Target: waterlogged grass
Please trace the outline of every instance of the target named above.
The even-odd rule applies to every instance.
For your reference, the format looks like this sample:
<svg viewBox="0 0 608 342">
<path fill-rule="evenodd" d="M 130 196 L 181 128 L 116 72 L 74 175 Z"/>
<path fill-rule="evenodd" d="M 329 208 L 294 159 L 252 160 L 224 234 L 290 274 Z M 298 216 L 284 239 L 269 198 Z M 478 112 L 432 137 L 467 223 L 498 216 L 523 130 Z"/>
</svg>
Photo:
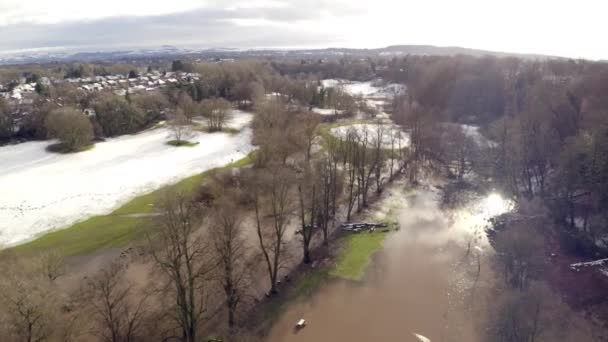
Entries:
<svg viewBox="0 0 608 342">
<path fill-rule="evenodd" d="M 97 216 L 75 224 L 69 228 L 48 233 L 30 242 L 18 246 L 13 249 L 19 254 L 30 255 L 45 251 L 58 250 L 66 256 L 83 255 L 87 255 L 104 248 L 122 247 L 135 240 L 144 236 L 145 223 L 144 218 L 124 217 L 109 215 Z"/>
<path fill-rule="evenodd" d="M 252 162 L 252 153 L 244 158 L 220 168 L 209 170 L 203 173 L 184 179 L 177 183 L 135 198 L 108 215 L 96 216 L 75 224 L 68 228 L 48 233 L 30 242 L 14 247 L 16 253 L 31 254 L 52 250 L 59 250 L 67 256 L 86 255 L 105 248 L 120 248 L 145 237 L 145 229 L 149 222 L 145 214 L 154 213 L 154 205 L 167 190 L 178 192 L 188 196 L 193 196 L 198 187 L 210 173 L 219 170 L 244 167 Z"/>
<path fill-rule="evenodd" d="M 375 121 L 363 119 L 353 119 L 351 120 L 334 122 L 332 123 L 325 123 L 319 124 L 317 128 L 317 133 L 325 139 L 339 139 L 332 134 L 331 135 L 331 130 L 335 128 L 354 125 L 359 124 L 371 124 Z"/>
<path fill-rule="evenodd" d="M 355 281 L 359 281 L 362 279 L 374 253 L 382 248 L 387 233 L 378 231 L 372 233 L 364 232 L 357 234 L 351 234 L 344 237 L 344 248 L 338 257 L 336 265 L 329 273 L 331 276 Z"/>
<path fill-rule="evenodd" d="M 357 234 L 348 234 L 341 238 L 337 243 L 342 245 L 335 264 L 330 266 L 320 266 L 306 271 L 306 273 L 300 275 L 293 286 L 284 294 L 270 302 L 263 312 L 263 321 L 265 326 L 270 327 L 276 320 L 286 309 L 289 304 L 297 300 L 301 300 L 314 294 L 324 284 L 333 279 L 341 279 L 351 281 L 360 281 L 363 277 L 374 253 L 381 249 L 387 233 L 378 231 L 371 233 L 364 232 Z"/>
</svg>

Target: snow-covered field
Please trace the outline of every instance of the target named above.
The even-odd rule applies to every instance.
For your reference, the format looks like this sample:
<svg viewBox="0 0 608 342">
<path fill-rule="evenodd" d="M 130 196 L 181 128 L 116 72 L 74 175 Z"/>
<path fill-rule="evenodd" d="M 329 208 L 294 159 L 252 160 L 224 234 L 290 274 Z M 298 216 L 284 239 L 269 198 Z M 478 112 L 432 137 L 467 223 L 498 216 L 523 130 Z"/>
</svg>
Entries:
<svg viewBox="0 0 608 342">
<path fill-rule="evenodd" d="M 360 96 L 366 98 L 392 98 L 396 94 L 404 92 L 406 88 L 404 85 L 391 83 L 384 86 L 378 86 L 379 82 L 377 81 L 359 82 L 331 79 L 321 80 L 323 87 L 328 88 L 340 87 L 342 89 L 346 92 L 354 96 Z"/>
<path fill-rule="evenodd" d="M 376 124 L 355 124 L 351 125 L 341 126 L 330 129 L 330 133 L 336 137 L 342 139 L 346 139 L 346 138 L 350 132 L 354 132 L 358 135 L 359 139 L 367 138 L 369 144 L 376 141 L 378 134 L 378 128 Z M 409 135 L 401 130 L 401 128 L 393 124 L 382 124 L 382 140 L 383 148 L 388 149 L 393 148 L 398 149 L 400 145 L 403 148 L 409 146 L 410 142 Z"/>
<path fill-rule="evenodd" d="M 216 133 L 197 133 L 189 140 L 200 143 L 193 147 L 174 147 L 164 144 L 171 139 L 169 129 L 159 128 L 133 135 L 114 138 L 98 144 L 91 150 L 75 154 L 62 155 L 47 152 L 45 148 L 53 142 L 30 142 L 12 146 L 0 147 L 0 245 L 13 245 L 27 240 L 47 231 L 65 227 L 91 216 L 109 213 L 132 198 L 212 168 L 224 165 L 247 155 L 251 150 L 251 130 L 246 127 L 252 119 L 252 114 L 235 111 L 230 127 L 243 128 L 238 134 Z"/>
</svg>

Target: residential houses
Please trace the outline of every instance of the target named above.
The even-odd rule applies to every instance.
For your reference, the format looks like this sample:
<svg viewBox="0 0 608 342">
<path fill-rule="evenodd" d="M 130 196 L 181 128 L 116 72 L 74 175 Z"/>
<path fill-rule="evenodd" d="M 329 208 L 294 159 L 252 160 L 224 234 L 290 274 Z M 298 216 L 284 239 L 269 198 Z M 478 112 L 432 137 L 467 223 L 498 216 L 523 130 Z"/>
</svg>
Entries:
<svg viewBox="0 0 608 342">
<path fill-rule="evenodd" d="M 152 91 L 171 85 L 185 84 L 192 83 L 200 79 L 200 75 L 196 73 L 174 72 L 168 72 L 162 73 L 154 71 L 142 75 L 136 78 L 129 78 L 125 75 L 120 74 L 112 75 L 77 78 L 61 79 L 43 77 L 38 81 L 45 86 L 66 82 L 74 85 L 83 91 L 92 92 L 110 91 L 119 96 L 126 96 L 127 92 L 130 94 Z M 9 104 L 16 122 L 22 121 L 23 117 L 29 115 L 33 110 L 33 105 L 36 89 L 36 83 L 27 83 L 23 77 L 18 85 L 9 91 L 8 85 L 0 85 L 0 97 L 4 98 Z M 86 110 L 86 115 L 91 116 L 96 115 L 90 110 Z M 20 129 L 16 126 L 16 130 Z"/>
</svg>

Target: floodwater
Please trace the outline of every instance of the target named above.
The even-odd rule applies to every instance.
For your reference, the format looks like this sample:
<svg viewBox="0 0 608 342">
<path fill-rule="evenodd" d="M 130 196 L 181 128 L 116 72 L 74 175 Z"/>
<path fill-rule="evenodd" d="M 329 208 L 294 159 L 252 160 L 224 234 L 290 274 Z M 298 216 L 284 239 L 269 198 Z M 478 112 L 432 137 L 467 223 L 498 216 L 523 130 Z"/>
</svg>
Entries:
<svg viewBox="0 0 608 342">
<path fill-rule="evenodd" d="M 483 283 L 491 280 L 490 269 L 482 256 L 488 248 L 479 236 L 487 217 L 509 211 L 509 204 L 496 194 L 492 194 L 463 209 L 451 213 L 440 209 L 438 192 L 428 187 L 404 194 L 403 185 L 397 185 L 387 198 L 377 204 L 380 211 L 389 207 L 398 219 L 401 229 L 387 236 L 384 249 L 375 256 L 362 283 L 337 280 L 325 285 L 313 296 L 292 304 L 270 331 L 268 342 L 313 341 L 426 341 L 415 336 L 415 333 L 434 341 L 478 341 L 476 323 L 484 305 L 480 293 Z M 306 319 L 308 326 L 298 331 L 294 330 L 295 323 L 301 318 Z"/>
</svg>

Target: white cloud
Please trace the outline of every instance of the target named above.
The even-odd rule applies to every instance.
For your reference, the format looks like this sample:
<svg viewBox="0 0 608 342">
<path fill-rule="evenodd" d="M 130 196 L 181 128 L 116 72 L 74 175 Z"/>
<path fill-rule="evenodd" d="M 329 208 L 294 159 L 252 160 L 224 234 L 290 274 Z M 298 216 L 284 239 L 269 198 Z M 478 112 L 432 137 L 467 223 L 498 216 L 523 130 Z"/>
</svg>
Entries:
<svg viewBox="0 0 608 342">
<path fill-rule="evenodd" d="M 150 33 L 145 42 L 152 42 L 155 36 L 161 37 L 162 43 L 178 45 L 185 42 L 207 46 L 211 39 L 214 45 L 247 44 L 247 34 L 254 36 L 260 47 L 284 46 L 287 32 L 294 34 L 289 46 L 300 46 L 314 42 L 315 46 L 376 47 L 397 44 L 420 44 L 458 46 L 515 52 L 538 53 L 599 59 L 608 59 L 608 46 L 603 43 L 606 28 L 602 16 L 608 12 L 608 4 L 594 0 L 580 0 L 576 2 L 561 0 L 521 0 L 501 1 L 479 0 L 275 0 L 176 0 L 167 1 L 121 0 L 88 1 L 76 0 L 0 0 L 0 44 L 0 50 L 57 45 L 59 41 L 68 46 L 81 41 L 76 31 L 82 26 L 86 32 L 99 32 L 102 37 L 91 37 L 91 44 L 113 46 L 134 44 L 126 34 L 123 38 L 104 33 L 110 29 L 109 22 L 134 32 L 132 36 L 139 40 L 145 33 L 141 26 L 145 24 Z M 19 38 L 4 37 L 2 32 L 22 32 Z M 213 37 L 201 36 L 197 31 L 213 33 Z M 250 31 L 233 30 L 235 25 Z M 32 26 L 25 34 L 22 26 Z M 71 31 L 59 29 L 69 26 Z M 133 16 L 145 21 L 133 20 Z"/>
<path fill-rule="evenodd" d="M 0 25 L 7 25 L 23 23 L 31 23 L 44 24 L 98 19 L 119 16 L 146 16 L 167 14 L 191 10 L 205 6 L 207 2 L 199 0 L 181 0 L 161 1 L 155 0 L 151 1 L 145 0 L 107 0 L 99 1 L 65 0 L 3 0 L 0 4 Z"/>
</svg>

